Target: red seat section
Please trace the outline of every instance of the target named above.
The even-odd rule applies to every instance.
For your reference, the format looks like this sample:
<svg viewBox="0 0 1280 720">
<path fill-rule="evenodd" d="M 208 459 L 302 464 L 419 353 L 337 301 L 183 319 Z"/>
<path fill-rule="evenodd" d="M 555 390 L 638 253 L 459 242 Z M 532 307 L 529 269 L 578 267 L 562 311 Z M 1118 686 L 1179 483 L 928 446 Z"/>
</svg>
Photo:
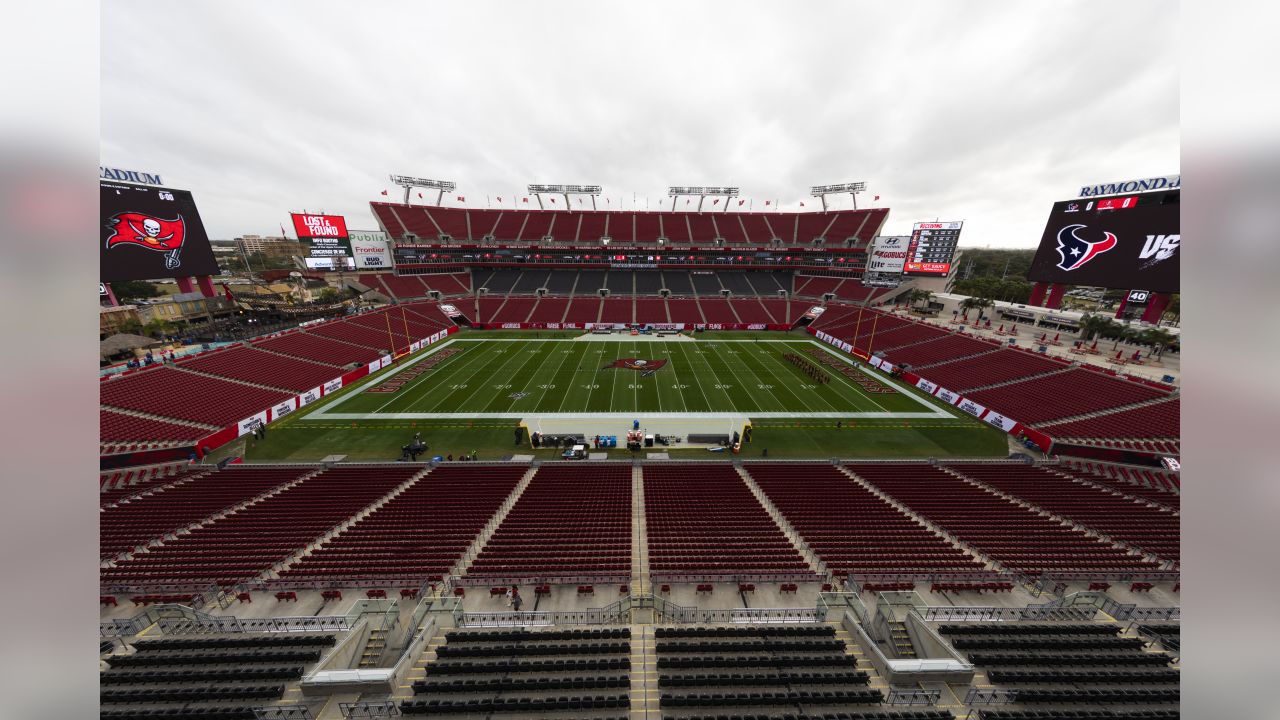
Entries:
<svg viewBox="0 0 1280 720">
<path fill-rule="evenodd" d="M 213 375 L 299 392 L 304 392 L 335 378 L 335 366 L 286 357 L 247 346 L 238 346 L 221 351 L 203 353 L 190 360 L 178 361 L 177 366 Z"/>
<path fill-rule="evenodd" d="M 979 356 L 984 353 L 991 353 L 1000 350 L 999 344 L 991 341 L 981 340 L 958 334 L 949 334 L 901 348 L 886 351 L 885 358 L 898 365 L 909 365 L 916 369 L 936 363 L 960 357 Z M 920 371 L 927 378 L 928 371 Z M 981 357 L 972 357 L 976 362 Z"/>
<path fill-rule="evenodd" d="M 1047 423 L 1038 427 L 1048 434 L 1059 439 L 1073 438 L 1080 439 L 1103 438 L 1160 438 L 1175 439 L 1180 438 L 1180 398 L 1174 398 L 1168 401 L 1062 423 Z"/>
<path fill-rule="evenodd" d="M 449 573 L 519 482 L 525 471 L 525 467 L 512 465 L 468 465 L 440 466 L 397 496 L 305 555 L 279 574 L 282 579 L 353 583 L 358 584 L 380 581 L 407 581 L 415 587 L 440 580 Z"/>
<path fill-rule="evenodd" d="M 501 578 L 571 582 L 581 579 L 631 578 L 631 465 L 586 463 L 580 464 L 542 466 L 467 571 L 468 578 Z"/>
<path fill-rule="evenodd" d="M 166 422 L 102 409 L 100 413 L 100 441 L 116 443 L 136 441 L 193 442 L 207 435 L 209 431 L 195 426 Z"/>
<path fill-rule="evenodd" d="M 168 367 L 161 367 L 134 374 L 117 376 L 100 383 L 100 403 L 105 406 L 128 409 L 155 415 L 221 426 L 237 422 L 292 397 L 292 393 L 260 388 L 236 382 L 203 376 Z"/>
<path fill-rule="evenodd" d="M 100 557 L 112 557 L 217 514 L 300 477 L 312 468 L 231 465 L 221 470 L 204 468 L 155 492 L 103 510 L 100 516 Z"/>
<path fill-rule="evenodd" d="M 984 564 L 916 521 L 829 464 L 753 463 L 745 468 L 774 505 L 835 575 L 916 574 L 984 572 Z"/>
<path fill-rule="evenodd" d="M 368 466 L 336 466 L 200 526 L 137 555 L 100 570 L 100 582 L 106 587 L 142 587 L 172 585 L 232 585 L 256 578 L 370 505 L 424 468 L 420 464 Z M 303 468 L 300 472 L 313 472 L 316 468 Z"/>
<path fill-rule="evenodd" d="M 1094 579 L 1160 570 L 1159 565 L 1103 540 L 1087 535 L 1084 531 L 1064 524 L 953 475 L 941 467 L 920 463 L 856 463 L 847 465 L 854 473 L 957 539 L 1001 564 L 1004 569 L 1030 574 L 1085 573 Z"/>
<path fill-rule="evenodd" d="M 685 576 L 700 579 L 761 579 L 782 575 L 809 574 L 811 569 L 731 465 L 658 465 L 644 465 L 645 501 L 651 574 L 657 579 Z"/>
<path fill-rule="evenodd" d="M 1002 349 L 996 352 L 986 354 L 976 358 L 955 360 L 931 365 L 922 375 L 929 380 L 953 391 L 964 392 L 987 386 L 1065 369 L 1068 363 L 1041 355 L 1010 349 Z"/>
<path fill-rule="evenodd" d="M 1152 507 L 1146 503 L 1120 496 L 1088 484 L 1066 478 L 1043 466 L 975 464 L 949 464 L 951 470 L 1075 522 L 1086 529 L 1096 531 L 1116 541 L 1176 563 L 1179 559 L 1180 518 L 1173 510 Z"/>
<path fill-rule="evenodd" d="M 253 345 L 278 353 L 343 367 L 355 363 L 367 363 L 379 357 L 380 353 L 373 348 L 351 344 L 304 332 L 296 332 L 257 341 Z M 339 376 L 341 372 L 335 372 L 331 378 Z"/>
<path fill-rule="evenodd" d="M 1062 373 L 1026 380 L 968 394 L 969 399 L 994 409 L 1006 416 L 1027 424 L 1035 424 L 1084 414 L 1159 398 L 1168 395 L 1165 391 L 1081 368 L 1077 368 Z"/>
</svg>

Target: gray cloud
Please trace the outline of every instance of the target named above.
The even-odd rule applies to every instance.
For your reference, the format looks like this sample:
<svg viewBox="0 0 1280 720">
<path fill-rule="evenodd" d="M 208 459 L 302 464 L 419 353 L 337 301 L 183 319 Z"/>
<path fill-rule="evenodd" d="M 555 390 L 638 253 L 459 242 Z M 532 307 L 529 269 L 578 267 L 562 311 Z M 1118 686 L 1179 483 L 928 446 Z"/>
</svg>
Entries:
<svg viewBox="0 0 1280 720">
<path fill-rule="evenodd" d="M 861 179 L 891 212 L 886 232 L 900 234 L 920 219 L 965 219 L 965 245 L 1030 246 L 1038 240 L 1049 207 L 1081 184 L 1177 172 L 1179 147 L 1176 6 L 1160 0 L 1109 2 L 920 1 L 908 3 L 459 3 L 455 4 L 118 0 L 102 7 L 102 162 L 151 171 L 194 192 L 212 237 L 276 231 L 294 209 L 344 214 L 355 229 L 376 227 L 367 204 L 389 186 L 387 173 L 454 179 L 469 206 L 483 206 L 486 195 L 510 200 L 529 182 L 599 182 L 614 202 L 631 208 L 633 194 L 655 207 L 670 184 L 736 184 L 760 211 L 766 198 L 795 209 L 810 185 Z"/>
</svg>

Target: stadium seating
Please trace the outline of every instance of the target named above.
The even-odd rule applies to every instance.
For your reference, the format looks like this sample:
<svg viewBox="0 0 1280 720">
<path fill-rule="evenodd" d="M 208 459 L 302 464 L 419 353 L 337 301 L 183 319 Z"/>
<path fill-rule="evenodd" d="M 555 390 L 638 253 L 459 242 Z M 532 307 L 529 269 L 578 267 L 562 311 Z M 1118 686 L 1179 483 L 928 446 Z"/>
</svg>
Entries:
<svg viewBox="0 0 1280 720">
<path fill-rule="evenodd" d="M 212 583 L 227 586 L 252 579 L 298 551 L 400 485 L 424 467 L 406 464 L 394 466 L 336 466 L 308 477 L 286 489 L 151 548 L 149 552 L 133 556 L 99 571 L 102 585 L 136 587 L 176 585 L 204 586 Z"/>
<path fill-rule="evenodd" d="M 509 465 L 445 465 L 435 469 L 397 496 L 306 554 L 279 574 L 284 580 L 311 580 L 349 584 L 368 584 L 380 581 L 410 581 L 415 588 L 426 582 L 435 582 L 448 574 L 481 530 L 515 488 L 525 471 L 524 467 Z"/>
<path fill-rule="evenodd" d="M 339 341 L 304 332 L 295 332 L 255 341 L 254 346 L 273 352 L 332 365 L 336 368 L 346 367 L 353 364 L 370 362 L 382 354 L 372 348 Z M 340 375 L 339 371 L 334 373 L 333 377 Z"/>
<path fill-rule="evenodd" d="M 966 545 L 979 551 L 1007 569 L 1030 575 L 1061 573 L 1086 573 L 1098 578 L 1157 571 L 1159 565 L 1008 500 L 957 477 L 941 467 L 920 463 L 853 463 L 845 467 Z"/>
<path fill-rule="evenodd" d="M 665 237 L 670 245 L 710 246 L 717 232 L 729 242 L 765 246 L 776 236 L 790 246 L 808 245 L 823 236 L 828 246 L 843 247 L 850 238 L 865 242 L 879 230 L 889 210 L 884 209 L 821 211 L 801 214 L 776 212 L 708 213 L 657 211 L 571 211 L 561 208 L 500 211 L 373 202 L 371 207 L 393 239 L 402 241 L 409 232 L 428 243 L 438 242 L 442 233 L 457 242 L 478 243 L 489 234 L 499 243 L 540 242 L 549 235 L 556 244 L 599 245 L 601 221 L 607 222 L 608 233 L 618 245 L 635 243 L 655 246 L 659 237 Z"/>
<path fill-rule="evenodd" d="M 241 345 L 218 351 L 202 353 L 189 360 L 178 360 L 177 367 L 193 370 L 230 379 L 297 392 L 304 392 L 335 378 L 334 366 L 282 356 L 246 345 Z"/>
<path fill-rule="evenodd" d="M 1011 349 L 1001 349 L 996 352 L 984 354 L 978 357 L 957 359 L 933 364 L 917 372 L 927 379 L 943 387 L 958 392 L 966 392 L 993 385 L 1063 370 L 1070 366 L 1067 362 L 1042 355 Z"/>
<path fill-rule="evenodd" d="M 1083 528 L 1096 531 L 1116 541 L 1176 563 L 1179 559 L 1179 516 L 1170 510 L 1154 508 L 1145 503 L 1118 496 L 1094 486 L 1064 478 L 1042 466 L 979 464 L 948 464 L 951 470 L 1079 524 Z"/>
<path fill-rule="evenodd" d="M 745 466 L 751 476 L 789 523 L 826 565 L 828 571 L 837 575 L 962 573 L 983 571 L 983 564 L 918 523 L 829 464 L 753 463 Z"/>
<path fill-rule="evenodd" d="M 651 575 L 655 578 L 685 576 L 709 580 L 750 579 L 812 574 L 812 570 L 730 465 L 723 464 L 688 466 L 652 464 L 644 466 L 646 515 Z"/>
<path fill-rule="evenodd" d="M 706 322 L 700 309 L 699 301 L 695 299 L 679 298 L 672 298 L 667 300 L 667 306 L 672 323 L 698 324 Z"/>
<path fill-rule="evenodd" d="M 427 664 L 426 677 L 412 683 L 414 696 L 400 703 L 399 712 L 405 715 L 442 715 L 481 714 L 488 717 L 578 717 L 622 720 L 628 717 L 630 678 L 630 632 L 628 628 L 555 629 L 451 630 L 445 636 L 446 642 L 436 649 L 436 659 Z M 580 711 L 594 711 L 596 715 L 581 715 Z"/>
<path fill-rule="evenodd" d="M 659 701 L 665 717 L 673 717 L 686 708 L 711 713 L 710 717 L 743 718 L 742 711 L 767 712 L 773 707 L 782 712 L 803 708 L 808 712 L 803 717 L 815 717 L 814 713 L 830 712 L 829 717 L 863 717 L 858 710 L 884 701 L 882 691 L 868 688 L 869 674 L 857 668 L 857 657 L 845 654 L 845 644 L 835 637 L 834 627 L 819 625 L 780 625 L 776 626 L 655 628 L 658 673 Z"/>
<path fill-rule="evenodd" d="M 1169 400 L 1126 410 L 1111 412 L 1073 421 L 1043 424 L 1037 427 L 1054 438 L 1067 439 L 1120 438 L 1132 439 L 1143 438 L 1163 438 L 1172 439 L 1180 437 L 1180 399 L 1175 397 Z"/>
<path fill-rule="evenodd" d="M 999 345 L 991 341 L 981 340 L 958 334 L 949 334 L 891 350 L 885 351 L 885 357 L 896 365 L 909 365 L 914 370 L 927 377 L 929 372 L 919 370 L 920 367 L 956 358 L 968 358 L 974 361 L 980 361 L 984 354 L 992 353 L 999 350 Z M 893 335 L 895 343 L 901 336 L 903 331 L 898 331 Z"/>
<path fill-rule="evenodd" d="M 297 479 L 312 468 L 231 465 L 224 469 L 202 468 L 191 474 L 183 476 L 148 495 L 103 509 L 99 519 L 100 557 L 109 558 L 189 526 Z"/>
<path fill-rule="evenodd" d="M 535 323 L 558 323 L 562 321 L 566 310 L 571 300 L 567 298 L 542 297 L 528 316 L 528 322 Z"/>
<path fill-rule="evenodd" d="M 168 367 L 160 367 L 138 373 L 112 377 L 100 383 L 100 402 L 106 409 L 121 408 L 158 416 L 205 423 L 219 428 L 258 413 L 291 397 L 292 393 L 260 388 L 242 383 L 208 377 Z"/>
<path fill-rule="evenodd" d="M 471 292 L 471 279 L 469 273 L 464 272 L 460 273 L 438 274 L 426 274 L 417 276 L 429 289 L 438 291 L 445 297 L 452 297 L 466 295 Z"/>
<path fill-rule="evenodd" d="M 145 441 L 173 444 L 191 443 L 207 435 L 209 431 L 196 426 L 163 421 L 104 409 L 100 409 L 99 437 L 101 442 L 116 444 Z"/>
<path fill-rule="evenodd" d="M 1148 386 L 1108 376 L 1098 372 L 1082 368 L 1073 369 L 1044 377 L 1037 377 L 967 394 L 968 399 L 994 409 L 1006 416 L 1027 424 L 1036 424 L 1147 401 L 1167 396 L 1167 392 Z"/>
<path fill-rule="evenodd" d="M 542 466 L 465 573 L 467 577 L 535 579 L 548 578 L 625 578 L 631 575 L 631 470 L 630 465 L 584 464 Z"/>
<path fill-rule="evenodd" d="M 733 324 L 742 322 L 736 314 L 729 300 L 717 297 L 700 297 L 697 302 L 707 323 L 714 323 Z"/>
</svg>

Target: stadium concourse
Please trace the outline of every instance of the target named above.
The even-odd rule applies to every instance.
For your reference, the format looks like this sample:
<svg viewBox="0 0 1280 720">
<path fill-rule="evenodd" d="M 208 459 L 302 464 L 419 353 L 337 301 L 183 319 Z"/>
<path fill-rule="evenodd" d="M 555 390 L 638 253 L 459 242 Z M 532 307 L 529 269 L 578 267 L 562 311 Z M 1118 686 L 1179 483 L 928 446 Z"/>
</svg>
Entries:
<svg viewBox="0 0 1280 720">
<path fill-rule="evenodd" d="M 395 270 L 343 278 L 373 308 L 101 380 L 100 569 L 102 718 L 331 718 L 424 715 L 469 718 L 1109 719 L 1178 717 L 1180 588 L 1178 472 L 1178 398 L 1174 386 L 1027 349 L 972 328 L 915 317 L 900 306 L 903 290 L 863 286 L 866 243 L 885 221 L 882 211 L 795 214 L 565 213 L 465 210 L 373 203 L 383 230 L 407 246 L 465 240 L 481 248 L 441 263 L 423 249 Z M 688 448 L 590 449 L 598 458 L 562 461 L 559 449 L 534 445 L 531 420 L 555 415 L 572 443 L 639 416 L 653 423 L 732 417 L 723 454 Z M 687 264 L 605 269 L 575 246 L 602 238 L 635 248 L 688 246 Z M 699 267 L 697 245 L 804 252 L 836 269 L 752 268 L 746 252 L 725 266 Z M 555 255 L 526 267 L 485 256 L 531 239 Z M 425 458 L 393 452 L 417 432 L 429 447 Z"/>
</svg>

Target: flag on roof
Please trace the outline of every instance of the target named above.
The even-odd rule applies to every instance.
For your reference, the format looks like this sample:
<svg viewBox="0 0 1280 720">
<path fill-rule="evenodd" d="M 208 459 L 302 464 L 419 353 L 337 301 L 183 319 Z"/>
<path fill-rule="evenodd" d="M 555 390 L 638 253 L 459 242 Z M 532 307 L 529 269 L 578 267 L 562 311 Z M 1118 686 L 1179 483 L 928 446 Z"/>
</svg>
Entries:
<svg viewBox="0 0 1280 720">
<path fill-rule="evenodd" d="M 388 195 L 388 191 L 384 189 L 385 190 L 381 191 L 381 195 L 386 196 Z"/>
<path fill-rule="evenodd" d="M 465 202 L 465 197 L 460 195 L 455 197 L 458 202 Z"/>
</svg>

